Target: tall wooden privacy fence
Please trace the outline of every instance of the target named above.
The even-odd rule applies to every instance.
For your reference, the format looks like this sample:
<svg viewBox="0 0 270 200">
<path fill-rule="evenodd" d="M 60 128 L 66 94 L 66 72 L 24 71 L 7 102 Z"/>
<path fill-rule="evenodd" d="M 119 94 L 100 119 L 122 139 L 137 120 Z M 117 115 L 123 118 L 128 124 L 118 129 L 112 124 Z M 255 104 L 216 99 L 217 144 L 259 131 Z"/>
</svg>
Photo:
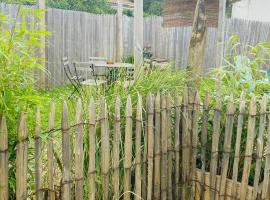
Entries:
<svg viewBox="0 0 270 200">
<path fill-rule="evenodd" d="M 53 34 L 47 38 L 47 68 L 50 74 L 48 82 L 48 87 L 54 87 L 61 86 L 69 82 L 65 75 L 61 61 L 62 57 L 67 56 L 71 62 L 83 62 L 88 61 L 90 56 L 92 57 L 96 56 L 105 57 L 109 59 L 114 59 L 116 52 L 116 19 L 114 15 L 97 15 L 89 13 L 48 8 L 47 15 L 47 30 Z M 163 21 L 163 17 L 146 17 L 144 20 L 144 46 L 150 47 L 155 57 L 168 59 L 175 63 L 176 68 L 185 68 L 187 64 L 188 51 L 192 27 L 184 27 L 164 28 L 162 25 Z M 236 19 L 226 19 L 225 26 L 225 46 L 229 38 L 233 35 L 238 34 L 240 42 L 247 45 L 254 45 L 258 43 L 270 41 L 270 24 L 266 23 Z M 213 68 L 215 65 L 215 59 L 212 58 L 215 54 L 217 45 L 216 38 L 217 29 L 213 28 L 207 28 L 207 34 L 205 56 L 204 66 L 207 68 Z M 125 16 L 123 18 L 123 46 L 125 55 L 133 54 L 133 18 Z M 0 11 L 13 18 L 15 18 L 18 9 L 18 5 L 0 3 Z"/>
<path fill-rule="evenodd" d="M 63 102 L 62 115 L 62 124 L 60 128 L 54 127 L 55 115 L 55 107 L 52 103 L 48 120 L 49 132 L 41 132 L 40 124 L 41 114 L 37 108 L 35 134 L 31 138 L 26 129 L 26 119 L 25 114 L 21 114 L 18 131 L 16 167 L 16 199 L 23 199 L 53 199 L 127 199 L 228 199 L 269 199 L 270 153 L 270 121 L 266 95 L 259 100 L 252 96 L 248 106 L 244 95 L 241 94 L 240 103 L 236 106 L 233 97 L 229 98 L 225 107 L 218 99 L 213 107 L 210 103 L 210 98 L 206 94 L 202 104 L 198 92 L 193 99 L 188 97 L 188 91 L 186 87 L 182 95 L 176 94 L 173 99 L 169 95 L 149 94 L 145 105 L 140 96 L 133 103 L 129 95 L 125 103 L 116 98 L 113 113 L 109 113 L 104 96 L 95 103 L 92 97 L 87 108 L 83 109 L 82 103 L 79 99 L 76 107 L 75 122 L 71 124 L 67 103 Z M 2 117 L 0 127 L 0 195 L 3 200 L 8 199 L 8 132 L 5 117 Z M 35 158 L 34 167 L 35 186 L 32 190 L 27 183 L 31 174 L 28 157 L 32 138 L 34 142 Z M 57 140 L 61 140 L 60 154 L 55 144 Z M 53 134 L 60 130 L 62 137 L 58 138 Z M 49 134 L 48 141 L 41 140 L 45 134 Z M 87 120 L 83 120 L 86 109 Z"/>
</svg>

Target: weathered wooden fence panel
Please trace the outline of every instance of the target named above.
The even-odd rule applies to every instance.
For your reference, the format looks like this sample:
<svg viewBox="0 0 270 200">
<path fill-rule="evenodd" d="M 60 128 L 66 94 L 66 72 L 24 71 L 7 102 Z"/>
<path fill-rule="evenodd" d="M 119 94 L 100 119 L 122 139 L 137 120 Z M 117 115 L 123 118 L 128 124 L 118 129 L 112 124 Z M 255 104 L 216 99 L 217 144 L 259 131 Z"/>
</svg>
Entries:
<svg viewBox="0 0 270 200">
<path fill-rule="evenodd" d="M 0 125 L 0 190 L 3 199 L 7 199 L 8 193 L 8 164 L 16 167 L 16 199 L 34 198 L 41 199 L 47 196 L 51 199 L 83 199 L 87 197 L 91 199 L 118 199 L 124 197 L 124 199 L 177 199 L 243 199 L 247 200 L 256 199 L 269 199 L 269 158 L 270 122 L 267 96 L 251 98 L 249 110 L 245 110 L 246 101 L 243 92 L 239 103 L 230 96 L 225 106 L 217 99 L 216 106 L 208 94 L 202 104 L 198 92 L 191 103 L 188 98 L 188 90 L 185 86 L 184 92 L 173 96 L 161 94 L 154 95 L 149 93 L 144 104 L 140 95 L 131 100 L 131 96 L 121 100 L 125 105 L 125 109 L 121 106 L 119 97 L 117 97 L 114 106 L 108 107 L 104 96 L 95 102 L 91 97 L 89 105 L 85 108 L 85 102 L 78 100 L 75 111 L 64 101 L 62 109 L 62 115 L 55 113 L 55 107 L 53 102 L 48 116 L 49 126 L 49 131 L 41 130 L 41 116 L 45 114 L 37 110 L 35 119 L 36 123 L 33 128 L 34 136 L 25 128 L 33 129 L 26 123 L 30 116 L 22 113 L 18 126 L 18 131 L 16 163 L 9 162 L 7 155 L 8 145 L 6 120 L 3 115 Z M 43 147 L 47 147 L 48 157 L 42 154 Z M 61 127 L 54 127 L 54 121 L 61 121 Z M 35 178 L 35 184 L 31 184 L 31 177 Z M 52 145 L 52 141 L 59 144 L 61 146 Z M 33 152 L 35 162 L 33 162 L 31 152 Z M 180 103 L 181 94 L 184 100 Z M 143 139 L 141 133 L 145 130 Z M 61 133 L 58 137 L 55 133 Z M 49 136 L 48 140 L 44 139 Z"/>
</svg>

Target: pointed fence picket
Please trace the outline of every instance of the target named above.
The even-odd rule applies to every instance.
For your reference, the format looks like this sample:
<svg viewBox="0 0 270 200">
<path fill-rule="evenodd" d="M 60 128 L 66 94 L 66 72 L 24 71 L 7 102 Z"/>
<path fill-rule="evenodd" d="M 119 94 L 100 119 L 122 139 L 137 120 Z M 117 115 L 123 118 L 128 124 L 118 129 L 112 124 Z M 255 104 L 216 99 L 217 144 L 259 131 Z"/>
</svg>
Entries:
<svg viewBox="0 0 270 200">
<path fill-rule="evenodd" d="M 210 95 L 206 94 L 202 103 L 198 92 L 190 103 L 188 96 L 188 89 L 186 86 L 181 96 L 177 93 L 172 97 L 161 93 L 153 94 L 149 93 L 143 105 L 143 98 L 139 95 L 133 102 L 130 95 L 125 100 L 125 110 L 121 105 L 122 98 L 117 97 L 114 103 L 113 112 L 109 112 L 105 97 L 101 97 L 98 102 L 91 98 L 86 110 L 84 106 L 86 102 L 78 99 L 74 116 L 69 111 L 68 104 L 63 102 L 60 128 L 55 128 L 56 114 L 55 104 L 52 102 L 48 117 L 49 125 L 48 133 L 43 131 L 41 125 L 41 111 L 37 109 L 33 137 L 28 135 L 26 120 L 26 115 L 22 113 L 19 120 L 16 148 L 16 199 L 25 199 L 29 198 L 42 199 L 74 199 L 78 200 L 87 199 L 152 199 L 211 199 L 264 199 L 269 199 L 270 151 L 270 116 L 267 95 L 263 96 L 259 104 L 254 96 L 250 101 L 250 108 L 246 110 L 246 99 L 243 92 L 240 96 L 240 101 L 236 103 L 232 96 L 226 101 L 219 100 L 211 101 Z M 9 163 L 8 154 L 8 129 L 6 119 L 2 115 L 0 125 L 0 191 L 1 199 L 7 200 L 9 195 L 8 180 Z M 34 167 L 35 186 L 33 192 L 28 182 L 32 168 L 27 167 L 32 163 L 28 156 L 33 145 L 34 151 Z M 57 146 L 53 144 L 59 139 L 54 135 L 55 131 L 62 134 L 62 141 L 59 146 L 62 150 L 61 157 L 56 157 Z M 43 157 L 43 147 L 47 149 L 47 161 Z M 43 134 L 48 134 L 47 140 L 43 140 Z M 75 125 L 70 121 L 74 119 Z"/>
</svg>

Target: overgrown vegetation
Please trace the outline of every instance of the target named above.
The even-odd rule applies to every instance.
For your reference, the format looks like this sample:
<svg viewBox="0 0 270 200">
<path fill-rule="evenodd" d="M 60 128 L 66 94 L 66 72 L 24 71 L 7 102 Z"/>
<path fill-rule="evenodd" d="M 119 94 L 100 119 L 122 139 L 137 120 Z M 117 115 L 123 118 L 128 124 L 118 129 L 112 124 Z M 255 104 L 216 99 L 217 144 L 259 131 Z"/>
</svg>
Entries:
<svg viewBox="0 0 270 200">
<path fill-rule="evenodd" d="M 0 13 L 0 72 L 0 116 L 6 116 L 9 128 L 9 134 L 8 136 L 10 145 L 9 158 L 12 164 L 10 170 L 10 177 L 9 182 L 11 191 L 15 191 L 15 173 L 14 169 L 15 157 L 15 149 L 17 138 L 16 132 L 18 117 L 21 112 L 28 112 L 35 108 L 36 105 L 41 103 L 42 97 L 38 95 L 35 87 L 34 72 L 38 70 L 44 70 L 42 67 L 44 61 L 38 57 L 36 53 L 38 48 L 42 46 L 40 42 L 40 37 L 47 34 L 40 23 L 41 20 L 40 15 L 42 11 L 36 10 L 30 10 L 19 7 L 17 14 L 15 19 L 10 19 Z M 26 18 L 30 16 L 35 17 L 35 20 L 30 22 L 29 24 L 26 24 Z"/>
</svg>

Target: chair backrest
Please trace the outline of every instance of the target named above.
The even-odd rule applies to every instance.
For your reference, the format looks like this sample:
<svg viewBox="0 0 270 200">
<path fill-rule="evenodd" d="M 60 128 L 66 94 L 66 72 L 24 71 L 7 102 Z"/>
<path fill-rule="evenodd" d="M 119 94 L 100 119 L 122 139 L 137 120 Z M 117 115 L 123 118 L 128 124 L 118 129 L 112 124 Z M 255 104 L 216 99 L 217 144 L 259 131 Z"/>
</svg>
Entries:
<svg viewBox="0 0 270 200">
<path fill-rule="evenodd" d="M 69 57 L 64 57 L 62 58 L 62 62 L 65 68 L 66 67 L 69 65 L 68 58 Z"/>
</svg>

